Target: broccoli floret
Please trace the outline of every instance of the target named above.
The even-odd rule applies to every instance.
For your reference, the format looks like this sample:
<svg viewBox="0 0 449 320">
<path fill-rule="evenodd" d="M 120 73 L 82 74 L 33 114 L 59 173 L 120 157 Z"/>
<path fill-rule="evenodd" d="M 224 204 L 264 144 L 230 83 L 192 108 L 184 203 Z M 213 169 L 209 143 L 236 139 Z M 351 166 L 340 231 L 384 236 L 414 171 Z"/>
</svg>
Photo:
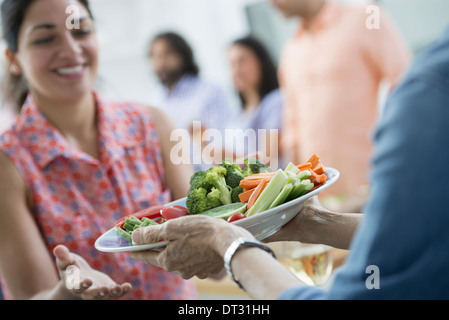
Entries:
<svg viewBox="0 0 449 320">
<path fill-rule="evenodd" d="M 192 189 L 190 190 L 186 201 L 186 206 L 190 214 L 194 215 L 199 214 L 211 209 L 219 207 L 223 205 L 222 200 L 222 193 L 217 189 L 213 187 L 209 193 L 205 188 Z"/>
<path fill-rule="evenodd" d="M 242 171 L 245 177 L 253 175 L 253 174 L 264 173 L 274 172 L 273 169 L 268 166 L 264 164 L 259 160 L 250 158 L 251 159 L 247 159 L 243 162 L 246 164 L 246 168 Z"/>
<path fill-rule="evenodd" d="M 243 178 L 244 178 L 243 171 L 239 165 L 229 160 L 224 160 L 222 164 L 220 166 L 225 168 L 227 171 L 225 178 L 227 185 L 231 187 L 232 188 L 238 187 L 240 183 Z"/>
<path fill-rule="evenodd" d="M 232 195 L 231 193 L 235 187 L 239 186 L 240 182 L 243 178 L 242 171 L 238 165 L 235 165 L 231 162 L 224 162 L 221 165 L 211 168 L 206 171 L 198 171 L 190 178 L 190 188 L 187 196 L 186 205 L 190 214 L 198 214 L 217 207 L 233 203 Z M 236 202 L 240 202 L 237 194 L 236 198 Z"/>
<path fill-rule="evenodd" d="M 208 210 L 207 201 L 207 190 L 201 187 L 199 188 L 191 188 L 189 191 L 186 201 L 186 206 L 189 212 L 189 214 L 198 214 Z"/>
<path fill-rule="evenodd" d="M 213 187 L 209 193 L 206 189 L 200 187 L 200 188 L 190 190 L 186 202 L 186 206 L 190 214 L 194 215 L 202 213 L 206 211 L 223 205 L 220 199 L 221 198 L 221 194 L 219 190 Z"/>
<path fill-rule="evenodd" d="M 190 214 L 197 214 L 203 212 L 207 210 L 207 190 L 203 188 L 199 188 L 193 189 L 191 188 L 188 193 L 186 202 L 186 206 L 189 211 Z"/>
<path fill-rule="evenodd" d="M 205 185 L 204 181 L 205 173 L 206 175 L 205 171 L 199 170 L 200 171 L 196 171 L 192 176 L 190 180 L 190 189 L 197 189 L 201 187 L 208 189 L 209 186 Z"/>
<path fill-rule="evenodd" d="M 223 160 L 222 164 L 219 165 L 219 166 L 224 168 L 229 172 L 233 172 L 235 171 L 242 172 L 242 170 L 240 166 L 238 164 L 234 163 L 230 160 Z"/>
<path fill-rule="evenodd" d="M 244 177 L 243 173 L 239 172 L 236 171 L 231 173 L 227 176 L 226 177 L 226 181 L 227 185 L 231 187 L 231 188 L 235 188 L 239 186 L 242 179 L 243 181 Z"/>
<path fill-rule="evenodd" d="M 219 190 L 215 188 L 212 188 L 210 192 L 207 195 L 207 207 L 210 209 L 218 207 L 223 205 L 220 199 L 221 198 L 221 194 Z"/>
<path fill-rule="evenodd" d="M 227 172 L 225 168 L 220 166 L 216 166 L 211 168 L 207 170 L 204 179 L 205 183 L 209 184 L 219 190 L 221 194 L 220 199 L 223 205 L 232 204 L 231 197 L 231 189 L 226 183 L 225 177 Z"/>
<path fill-rule="evenodd" d="M 239 186 L 238 186 L 234 188 L 233 189 L 231 193 L 231 199 L 233 203 L 237 203 L 241 202 L 239 196 L 242 192 L 243 194 L 243 188 Z"/>
</svg>

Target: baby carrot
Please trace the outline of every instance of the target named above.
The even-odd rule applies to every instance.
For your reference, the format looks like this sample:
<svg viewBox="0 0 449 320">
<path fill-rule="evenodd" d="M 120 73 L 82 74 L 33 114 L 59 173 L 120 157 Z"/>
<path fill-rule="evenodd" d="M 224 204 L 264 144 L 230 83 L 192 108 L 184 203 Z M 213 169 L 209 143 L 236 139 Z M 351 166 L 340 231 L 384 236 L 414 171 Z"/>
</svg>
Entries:
<svg viewBox="0 0 449 320">
<path fill-rule="evenodd" d="M 269 181 L 265 179 L 261 181 L 252 194 L 248 201 L 247 210 L 249 210 L 254 204 L 269 182 Z"/>
<path fill-rule="evenodd" d="M 256 188 L 254 188 L 247 191 L 246 191 L 240 194 L 239 197 L 240 201 L 243 203 L 247 203 L 249 200 L 251 196 L 254 192 Z"/>
</svg>

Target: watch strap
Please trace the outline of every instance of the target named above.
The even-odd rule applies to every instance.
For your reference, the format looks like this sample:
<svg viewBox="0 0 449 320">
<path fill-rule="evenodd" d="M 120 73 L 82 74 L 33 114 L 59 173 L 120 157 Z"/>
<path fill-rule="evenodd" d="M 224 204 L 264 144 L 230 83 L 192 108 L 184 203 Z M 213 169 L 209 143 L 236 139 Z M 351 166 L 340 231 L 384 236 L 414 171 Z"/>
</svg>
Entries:
<svg viewBox="0 0 449 320">
<path fill-rule="evenodd" d="M 233 273 L 231 266 L 232 261 L 235 255 L 240 249 L 252 247 L 261 249 L 269 253 L 276 259 L 276 255 L 271 248 L 259 241 L 252 239 L 242 238 L 238 238 L 232 243 L 226 251 L 224 257 L 224 265 L 227 273 L 234 283 L 239 286 L 240 289 L 245 290 L 241 284 L 236 278 Z"/>
</svg>

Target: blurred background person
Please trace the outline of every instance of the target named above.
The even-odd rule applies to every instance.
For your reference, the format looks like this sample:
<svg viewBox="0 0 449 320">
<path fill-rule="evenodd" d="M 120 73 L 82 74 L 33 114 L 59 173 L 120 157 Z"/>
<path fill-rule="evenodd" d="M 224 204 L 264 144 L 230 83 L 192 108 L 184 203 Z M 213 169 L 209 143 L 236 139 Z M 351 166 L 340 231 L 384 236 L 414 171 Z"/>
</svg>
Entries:
<svg viewBox="0 0 449 320">
<path fill-rule="evenodd" d="M 279 133 L 281 129 L 281 118 L 283 103 L 283 96 L 277 78 L 277 69 L 270 55 L 262 43 L 253 37 L 249 36 L 235 40 L 229 47 L 228 55 L 233 85 L 239 97 L 239 110 L 234 116 L 222 120 L 226 122 L 224 148 L 222 154 L 218 154 L 214 162 L 219 162 L 223 159 L 243 159 L 257 153 L 267 162 L 279 163 L 278 157 Z M 266 144 L 263 140 L 259 147 L 259 134 L 265 134 Z"/>
<path fill-rule="evenodd" d="M 193 121 L 201 121 L 201 130 L 212 129 L 223 130 L 224 118 L 232 113 L 228 105 L 225 92 L 216 85 L 201 78 L 199 67 L 195 61 L 193 51 L 184 38 L 173 32 L 166 32 L 158 35 L 151 41 L 149 52 L 152 68 L 160 82 L 161 86 L 152 97 L 150 104 L 163 110 L 174 120 L 178 128 L 187 130 L 192 134 L 199 134 L 200 138 L 202 133 L 194 132 Z M 195 141 L 191 152 L 201 152 L 200 141 Z M 209 165 L 202 163 L 194 163 L 194 169 L 204 169 Z M 191 159 L 198 158 L 192 155 Z"/>
<path fill-rule="evenodd" d="M 317 153 L 325 159 L 328 166 L 336 168 L 341 171 L 341 178 L 332 189 L 322 195 L 329 200 L 333 195 L 332 209 L 359 212 L 366 198 L 372 148 L 371 136 L 378 118 L 379 102 L 379 87 L 383 81 L 388 81 L 391 88 L 395 86 L 411 61 L 411 54 L 388 14 L 378 6 L 380 13 L 379 28 L 371 29 L 367 27 L 366 6 L 346 6 L 333 1 L 317 0 L 271 0 L 272 4 L 287 18 L 299 18 L 302 22 L 297 32 L 285 46 L 282 54 L 279 73 L 281 86 L 285 91 L 286 103 L 283 119 L 282 152 L 289 161 L 297 163 L 305 161 L 310 154 Z M 326 199 L 322 198 L 323 204 L 332 205 Z"/>
</svg>

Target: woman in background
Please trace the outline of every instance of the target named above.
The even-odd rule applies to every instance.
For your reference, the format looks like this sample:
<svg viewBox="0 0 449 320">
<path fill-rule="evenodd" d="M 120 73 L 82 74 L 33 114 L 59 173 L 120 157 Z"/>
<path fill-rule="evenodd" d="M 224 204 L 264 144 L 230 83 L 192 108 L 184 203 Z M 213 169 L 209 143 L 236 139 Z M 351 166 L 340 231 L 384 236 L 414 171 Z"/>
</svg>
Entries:
<svg viewBox="0 0 449 320">
<path fill-rule="evenodd" d="M 98 252 L 94 247 L 95 240 L 103 233 L 113 227 L 117 220 L 153 205 L 163 204 L 186 195 L 192 173 L 190 166 L 173 165 L 170 159 L 171 142 L 169 138 L 174 125 L 162 111 L 133 103 L 118 103 L 107 101 L 93 90 L 98 68 L 98 44 L 88 0 L 4 0 L 1 7 L 3 32 L 7 45 L 6 53 L 9 64 L 9 98 L 21 111 L 13 126 L 0 137 L 0 226 L 0 268 L 1 280 L 6 298 L 25 299 L 36 297 L 43 299 L 63 299 L 88 298 L 80 292 L 67 292 L 51 253 L 57 258 L 72 253 L 80 258 L 76 261 L 86 267 L 94 288 L 106 283 L 108 291 L 98 298 L 119 297 L 133 286 L 126 299 L 193 299 L 197 297 L 193 283 L 155 267 L 148 267 L 130 258 L 128 254 L 106 254 Z M 79 10 L 80 16 L 71 18 L 66 9 L 75 5 Z M 117 284 L 122 283 L 119 294 L 113 294 Z"/>
<path fill-rule="evenodd" d="M 270 130 L 275 129 L 279 135 L 281 127 L 281 119 L 283 104 L 283 97 L 279 87 L 277 76 L 277 71 L 275 65 L 263 44 L 251 37 L 246 37 L 234 41 L 229 48 L 228 54 L 231 68 L 233 84 L 239 96 L 241 107 L 237 116 L 228 121 L 227 129 L 233 129 L 234 136 L 236 137 L 236 145 L 224 145 L 227 153 L 232 151 L 236 158 L 241 158 L 248 154 L 253 154 L 259 151 L 259 154 L 266 155 L 272 164 L 274 160 L 278 161 L 278 142 L 278 138 Z M 245 144 L 245 130 L 251 129 L 255 133 L 256 139 Z M 266 143 L 260 142 L 259 130 L 265 130 L 266 136 Z M 232 142 L 229 138 L 226 142 Z"/>
</svg>

